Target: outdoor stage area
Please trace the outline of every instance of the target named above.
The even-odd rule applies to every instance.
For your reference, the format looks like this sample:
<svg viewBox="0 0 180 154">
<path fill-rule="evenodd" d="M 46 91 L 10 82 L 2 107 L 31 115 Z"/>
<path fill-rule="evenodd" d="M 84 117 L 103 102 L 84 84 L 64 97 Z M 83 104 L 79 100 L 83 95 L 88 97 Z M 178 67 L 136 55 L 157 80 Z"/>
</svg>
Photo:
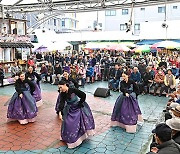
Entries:
<svg viewBox="0 0 180 154">
<path fill-rule="evenodd" d="M 44 105 L 39 108 L 39 110 L 36 122 L 25 125 L 21 125 L 17 122 L 6 123 L 6 119 L 7 109 L 6 103 L 15 91 L 14 86 L 6 86 L 0 89 L 0 153 L 17 154 L 32 154 L 36 153 L 51 154 L 73 154 L 98 154 L 102 153 L 109 154 L 145 154 L 148 149 L 149 144 L 152 137 L 152 133 L 151 132 L 154 126 L 159 120 L 161 118 L 163 109 L 164 109 L 167 102 L 167 97 L 160 97 L 149 95 L 140 95 L 138 98 L 140 107 L 145 121 L 143 125 L 138 127 L 137 133 L 133 134 L 126 133 L 124 129 L 116 127 L 111 128 L 110 123 L 111 115 L 115 101 L 119 94 L 119 92 L 111 92 L 111 96 L 107 98 L 94 97 L 93 93 L 97 87 L 107 87 L 107 82 L 95 82 L 97 83 L 85 85 L 85 88 L 80 89 L 87 93 L 87 102 L 90 106 L 92 110 L 95 120 L 96 128 L 96 132 L 95 136 L 84 141 L 82 145 L 74 149 L 68 149 L 66 145 L 59 140 L 60 136 L 60 130 L 61 122 L 56 114 L 54 109 L 58 93 L 57 90 L 57 86 L 46 83 L 47 84 L 42 83 L 41 86 Z"/>
</svg>

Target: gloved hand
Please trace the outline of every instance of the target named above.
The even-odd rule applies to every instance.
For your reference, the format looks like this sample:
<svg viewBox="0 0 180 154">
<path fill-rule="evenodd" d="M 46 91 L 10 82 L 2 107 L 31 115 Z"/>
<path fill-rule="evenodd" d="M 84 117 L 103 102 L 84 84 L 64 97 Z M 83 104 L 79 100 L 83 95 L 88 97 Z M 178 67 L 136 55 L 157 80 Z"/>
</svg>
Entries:
<svg viewBox="0 0 180 154">
<path fill-rule="evenodd" d="M 80 108 L 84 107 L 83 103 L 79 101 L 78 104 L 79 109 Z"/>
</svg>

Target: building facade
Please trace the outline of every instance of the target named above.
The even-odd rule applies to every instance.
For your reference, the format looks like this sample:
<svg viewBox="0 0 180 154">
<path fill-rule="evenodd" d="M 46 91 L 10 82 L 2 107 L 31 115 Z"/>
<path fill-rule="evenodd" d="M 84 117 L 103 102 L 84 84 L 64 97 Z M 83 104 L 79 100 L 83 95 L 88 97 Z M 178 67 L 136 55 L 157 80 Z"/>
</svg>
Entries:
<svg viewBox="0 0 180 154">
<path fill-rule="evenodd" d="M 57 32 L 55 33 L 73 32 L 77 30 L 78 26 L 78 20 L 76 18 L 76 14 L 74 13 L 70 14 L 64 14 L 53 17 L 48 19 L 49 20 L 44 20 L 42 24 L 40 24 L 35 28 L 40 29 L 47 29 L 53 31 Z M 14 14 L 14 18 L 19 19 L 26 19 L 27 21 L 27 27 L 33 27 L 38 21 L 39 20 L 44 18 L 48 16 L 50 14 L 45 14 L 33 12 L 34 13 L 20 14 Z"/>
<path fill-rule="evenodd" d="M 162 21 L 162 24 L 165 20 L 170 21 L 176 20 L 174 21 L 180 20 L 180 3 L 171 3 L 173 4 L 162 5 L 158 5 L 142 7 L 137 7 L 133 9 L 132 16 L 132 25 L 131 29 L 135 35 L 139 35 L 141 31 L 141 24 L 146 23 L 156 22 Z M 126 31 L 127 29 L 127 27 L 125 23 L 128 23 L 130 19 L 132 9 L 130 8 L 122 8 L 124 9 L 113 10 L 109 10 L 105 11 L 105 31 Z"/>
</svg>

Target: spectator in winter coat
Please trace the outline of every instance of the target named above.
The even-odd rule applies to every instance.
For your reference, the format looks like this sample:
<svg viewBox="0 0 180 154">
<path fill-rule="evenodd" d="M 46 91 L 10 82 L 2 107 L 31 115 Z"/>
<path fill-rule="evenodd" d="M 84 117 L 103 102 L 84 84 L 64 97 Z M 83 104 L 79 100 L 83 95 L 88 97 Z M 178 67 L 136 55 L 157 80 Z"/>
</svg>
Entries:
<svg viewBox="0 0 180 154">
<path fill-rule="evenodd" d="M 169 92 L 175 91 L 176 81 L 174 75 L 173 76 L 172 71 L 173 70 L 169 69 L 167 74 L 165 76 L 164 81 L 164 85 L 161 89 L 160 91 L 160 95 L 162 95 L 162 93 L 165 89 L 166 95 L 168 97 Z"/>
<path fill-rule="evenodd" d="M 46 65 L 43 63 L 41 67 L 40 74 L 41 72 L 41 78 L 42 80 L 44 76 L 45 77 L 47 75 L 48 71 Z"/>
<path fill-rule="evenodd" d="M 69 65 L 71 64 L 66 63 L 64 67 L 64 72 L 67 71 L 68 73 L 69 75 L 70 73 L 70 66 Z"/>
<path fill-rule="evenodd" d="M 48 75 L 50 78 L 50 83 L 52 83 L 52 76 L 54 72 L 54 67 L 53 69 L 52 63 L 49 63 L 47 69 L 47 73 L 45 77 L 46 81 L 47 82 L 48 82 L 47 79 Z"/>
<path fill-rule="evenodd" d="M 179 154 L 180 152 L 180 146 L 173 140 L 172 139 L 172 130 L 168 125 L 161 123 L 162 124 L 158 124 L 154 130 L 152 131 L 155 135 L 154 134 L 155 138 L 155 142 L 157 143 L 154 143 L 151 147 L 151 152 L 147 153 L 150 154 Z"/>
<path fill-rule="evenodd" d="M 150 71 L 151 71 L 149 67 L 147 67 L 146 71 L 143 76 L 143 89 L 144 87 L 143 92 L 145 93 L 149 93 L 149 90 L 150 86 L 153 82 L 153 76 L 152 76 Z"/>
<path fill-rule="evenodd" d="M 136 84 L 141 82 L 141 76 L 140 72 L 139 72 L 137 67 L 134 67 L 133 72 L 132 72 L 130 77 L 135 83 L 136 81 Z"/>
<path fill-rule="evenodd" d="M 172 68 L 172 72 L 175 77 L 178 78 L 179 76 L 179 70 L 176 66 L 176 64 L 173 64 Z"/>
<path fill-rule="evenodd" d="M 164 84 L 164 75 L 162 70 L 161 71 L 161 68 L 155 76 L 154 82 L 155 81 L 154 95 L 155 96 L 158 88 L 160 87 L 161 88 Z M 160 94 L 160 96 L 161 96 L 161 95 Z"/>
<path fill-rule="evenodd" d="M 15 62 L 13 66 L 11 68 L 11 76 L 14 77 L 21 71 L 20 65 L 19 67 L 18 64 Z"/>
<path fill-rule="evenodd" d="M 86 71 L 86 76 L 90 78 L 90 82 L 92 83 L 93 81 L 94 73 L 94 69 L 89 63 Z"/>
<path fill-rule="evenodd" d="M 52 76 L 52 82 L 53 80 L 52 84 L 55 84 L 55 80 L 57 77 L 59 82 L 60 81 L 62 73 L 63 73 L 62 70 L 62 69 L 59 63 L 57 62 L 54 68 L 54 74 Z"/>
<path fill-rule="evenodd" d="M 115 67 L 110 76 L 113 78 L 111 79 L 110 79 L 109 83 L 110 89 L 113 89 L 111 90 L 116 91 L 118 88 L 120 80 L 121 75 L 122 77 L 122 72 L 123 71 L 119 70 L 119 65 L 117 64 L 116 63 Z"/>
<path fill-rule="evenodd" d="M 86 75 L 86 71 L 83 65 L 81 65 L 78 71 L 79 80 L 81 80 L 81 84 L 83 88 L 85 84 Z"/>
</svg>

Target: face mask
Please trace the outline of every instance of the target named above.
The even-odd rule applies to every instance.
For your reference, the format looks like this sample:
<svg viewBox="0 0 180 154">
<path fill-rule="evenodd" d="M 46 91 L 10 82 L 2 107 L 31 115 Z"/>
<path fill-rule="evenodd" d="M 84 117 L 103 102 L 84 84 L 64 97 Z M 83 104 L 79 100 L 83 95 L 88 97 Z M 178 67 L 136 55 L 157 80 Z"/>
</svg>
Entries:
<svg viewBox="0 0 180 154">
<path fill-rule="evenodd" d="M 124 72 L 126 72 L 126 69 L 123 69 Z"/>
<path fill-rule="evenodd" d="M 159 74 L 162 74 L 161 70 L 160 72 L 159 70 Z"/>
<path fill-rule="evenodd" d="M 176 68 L 176 66 L 173 66 L 173 68 Z"/>
</svg>

